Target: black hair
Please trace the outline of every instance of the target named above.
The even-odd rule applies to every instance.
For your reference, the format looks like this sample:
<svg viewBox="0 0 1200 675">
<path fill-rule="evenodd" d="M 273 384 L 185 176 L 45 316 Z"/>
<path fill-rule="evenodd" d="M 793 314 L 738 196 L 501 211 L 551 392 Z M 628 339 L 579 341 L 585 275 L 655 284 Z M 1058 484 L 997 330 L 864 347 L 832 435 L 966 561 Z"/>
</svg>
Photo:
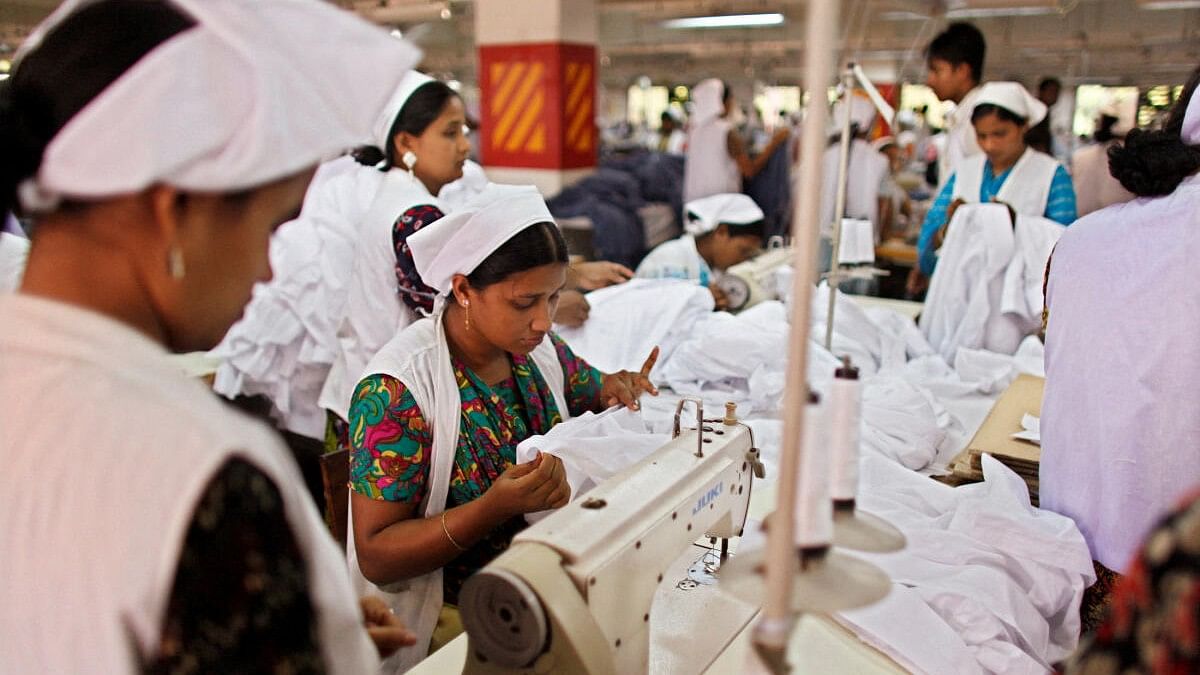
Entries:
<svg viewBox="0 0 1200 675">
<path fill-rule="evenodd" d="M 85 6 L 64 19 L 46 34 L 39 45 L 20 59 L 0 94 L 0 210 L 16 210 L 18 185 L 38 172 L 47 146 L 74 116 L 154 48 L 194 25 L 196 21 L 171 4 L 154 0 L 106 0 Z"/>
<path fill-rule="evenodd" d="M 395 144 L 391 139 L 403 131 L 418 137 L 443 113 L 450 99 L 458 97 L 457 93 L 446 84 L 439 81 L 431 81 L 421 85 L 414 90 L 397 114 L 388 132 L 388 141 L 383 148 L 375 146 L 362 146 L 352 151 L 352 156 L 361 164 L 368 166 L 378 166 L 382 171 L 386 171 L 397 165 Z"/>
<path fill-rule="evenodd" d="M 1119 137 L 1114 133 L 1113 129 L 1119 121 L 1119 117 L 1105 114 L 1101 114 L 1096 130 L 1093 135 L 1093 139 L 1097 142 L 1104 143 Z"/>
<path fill-rule="evenodd" d="M 1053 86 L 1062 89 L 1062 83 L 1058 78 L 1052 77 L 1046 77 L 1041 80 L 1038 85 L 1038 91 L 1040 92 L 1051 86 Z"/>
<path fill-rule="evenodd" d="M 557 263 L 568 264 L 568 249 L 560 230 L 553 222 L 540 222 L 523 229 L 486 258 L 477 268 L 466 277 L 469 283 L 474 289 L 482 289 L 504 280 L 514 274 L 549 264 Z"/>
<path fill-rule="evenodd" d="M 1183 142 L 1181 135 L 1187 108 L 1200 82 L 1200 67 L 1192 74 L 1180 97 L 1176 102 L 1163 126 L 1153 130 L 1135 129 L 1129 132 L 1123 144 L 1111 146 L 1108 152 L 1110 173 L 1129 191 L 1138 196 L 1155 196 L 1171 194 L 1183 180 L 1200 169 L 1200 145 L 1189 145 Z"/>
<path fill-rule="evenodd" d="M 926 61 L 936 59 L 944 60 L 954 66 L 965 63 L 970 67 L 973 79 L 977 83 L 982 80 L 984 62 L 986 53 L 986 42 L 981 32 L 974 26 L 968 23 L 958 22 L 951 24 L 931 41 L 926 50 Z"/>
<path fill-rule="evenodd" d="M 975 106 L 972 112 L 971 119 L 972 124 L 989 115 L 994 115 L 1002 120 L 1011 122 L 1015 124 L 1019 127 L 1023 127 L 1029 120 L 1025 117 L 1021 116 L 1006 108 L 995 104 L 987 103 L 983 103 Z"/>
<path fill-rule="evenodd" d="M 722 99 L 721 99 L 723 103 L 727 102 L 732 96 L 732 92 L 727 82 L 721 80 L 722 88 Z"/>
</svg>

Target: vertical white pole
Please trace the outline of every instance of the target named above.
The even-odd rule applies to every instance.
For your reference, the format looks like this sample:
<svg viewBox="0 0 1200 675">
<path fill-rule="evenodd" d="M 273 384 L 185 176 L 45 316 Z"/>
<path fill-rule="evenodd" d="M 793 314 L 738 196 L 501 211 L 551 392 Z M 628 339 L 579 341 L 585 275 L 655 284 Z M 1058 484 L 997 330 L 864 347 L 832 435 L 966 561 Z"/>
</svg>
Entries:
<svg viewBox="0 0 1200 675">
<path fill-rule="evenodd" d="M 810 97 L 802 134 L 800 183 L 793 220 L 793 239 L 795 247 L 793 301 L 785 398 L 784 428 L 779 480 L 779 495 L 768 536 L 766 564 L 766 591 L 762 619 L 756 627 L 754 640 L 757 651 L 774 669 L 783 667 L 792 624 L 791 601 L 793 578 L 799 567 L 794 541 L 796 492 L 795 477 L 799 469 L 805 410 L 808 398 L 807 367 L 811 311 L 812 285 L 815 278 L 821 180 L 820 174 L 825 142 L 826 110 L 825 92 L 834 73 L 833 52 L 837 18 L 837 0 L 810 0 L 807 7 L 805 69 L 805 87 Z"/>
<path fill-rule="evenodd" d="M 845 206 L 847 197 L 848 167 L 849 150 L 852 141 L 850 137 L 851 121 L 850 107 L 853 99 L 855 81 L 853 71 L 848 67 L 842 75 L 842 90 L 841 101 L 844 114 L 842 122 L 839 156 L 838 174 L 832 242 L 832 252 L 827 283 L 829 288 L 824 345 L 827 350 L 831 350 L 834 327 L 834 319 L 837 289 L 840 284 L 840 249 L 842 234 L 842 222 L 845 215 Z"/>
</svg>

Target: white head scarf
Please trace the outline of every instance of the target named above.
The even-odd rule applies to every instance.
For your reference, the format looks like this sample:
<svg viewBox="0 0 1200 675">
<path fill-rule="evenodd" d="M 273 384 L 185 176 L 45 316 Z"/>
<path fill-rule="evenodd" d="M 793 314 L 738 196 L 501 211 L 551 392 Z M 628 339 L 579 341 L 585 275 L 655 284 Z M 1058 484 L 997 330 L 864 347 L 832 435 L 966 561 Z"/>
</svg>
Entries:
<svg viewBox="0 0 1200 675">
<path fill-rule="evenodd" d="M 452 278 L 457 274 L 468 275 L 493 253 L 518 233 L 534 224 L 554 221 L 541 195 L 535 187 L 491 184 L 461 209 L 454 212 L 417 231 L 407 239 L 417 271 L 423 281 L 443 296 L 450 292 Z"/>
<path fill-rule="evenodd" d="M 435 79 L 417 71 L 411 71 L 405 75 L 385 106 L 380 112 L 373 125 L 371 137 L 373 143 L 386 150 L 391 142 L 390 132 L 395 120 L 413 93 L 424 84 L 435 81 Z"/>
<path fill-rule="evenodd" d="M 1029 126 L 1033 126 L 1041 122 L 1047 113 L 1047 106 L 1030 94 L 1026 88 L 1017 82 L 989 82 L 982 85 L 974 103 L 976 107 L 982 104 L 991 104 L 1004 108 L 1021 117 L 1026 118 Z"/>
<path fill-rule="evenodd" d="M 724 112 L 724 92 L 725 86 L 721 80 L 714 78 L 709 78 L 696 85 L 691 92 L 694 107 L 691 113 L 692 124 L 699 125 L 721 116 Z"/>
<path fill-rule="evenodd" d="M 35 210 L 51 208 L 61 196 L 90 199 L 137 192 L 157 182 L 195 191 L 229 191 L 257 186 L 298 172 L 364 140 L 387 95 L 421 56 L 417 49 L 346 11 L 316 0 L 170 0 L 196 23 L 152 49 L 73 116 L 48 144 L 36 178 L 26 180 L 19 189 L 24 205 Z M 19 56 L 34 50 L 61 21 L 91 2 L 68 0 L 29 37 Z"/>
<path fill-rule="evenodd" d="M 877 112 L 870 100 L 857 96 L 852 96 L 849 101 L 850 121 L 852 125 L 857 125 L 860 132 L 867 132 L 871 127 L 875 119 Z M 840 133 L 845 120 L 847 106 L 844 99 L 835 102 L 831 119 L 831 133 Z"/>
<path fill-rule="evenodd" d="M 1185 113 L 1181 131 L 1181 137 L 1184 143 L 1190 145 L 1200 145 L 1200 91 L 1194 91 L 1192 95 Z"/>
<path fill-rule="evenodd" d="M 686 220 L 685 229 L 688 233 L 697 236 L 713 231 L 722 223 L 733 225 L 746 225 L 761 221 L 766 217 L 760 207 L 748 195 L 733 193 L 715 195 L 691 201 L 685 205 Z"/>
</svg>

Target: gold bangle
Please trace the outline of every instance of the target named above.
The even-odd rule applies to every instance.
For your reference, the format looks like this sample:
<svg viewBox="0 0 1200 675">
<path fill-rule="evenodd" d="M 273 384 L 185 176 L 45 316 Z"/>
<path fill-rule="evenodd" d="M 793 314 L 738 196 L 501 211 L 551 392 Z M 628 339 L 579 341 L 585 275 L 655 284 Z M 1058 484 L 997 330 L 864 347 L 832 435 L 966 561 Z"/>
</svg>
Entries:
<svg viewBox="0 0 1200 675">
<path fill-rule="evenodd" d="M 444 533 L 451 544 L 461 552 L 466 552 L 468 549 L 460 545 L 449 532 L 446 522 L 446 513 L 444 510 L 441 515 L 441 523 Z"/>
</svg>

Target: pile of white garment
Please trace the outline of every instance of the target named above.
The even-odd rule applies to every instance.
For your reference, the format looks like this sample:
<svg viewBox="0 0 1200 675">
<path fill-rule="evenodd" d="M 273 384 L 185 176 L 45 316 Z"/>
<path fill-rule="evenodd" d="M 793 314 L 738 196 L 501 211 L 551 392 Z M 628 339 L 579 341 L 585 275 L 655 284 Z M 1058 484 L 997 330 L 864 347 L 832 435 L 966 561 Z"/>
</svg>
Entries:
<svg viewBox="0 0 1200 675">
<path fill-rule="evenodd" d="M 532 436 L 518 444 L 516 462 L 523 463 L 531 461 L 540 453 L 556 456 L 562 460 L 573 499 L 583 495 L 594 486 L 641 460 L 669 440 L 669 434 L 653 432 L 642 417 L 641 413 L 624 407 L 615 407 L 598 414 L 589 412 L 556 425 L 547 434 Z M 526 521 L 533 523 L 548 515 L 550 510 L 525 515 Z"/>
<path fill-rule="evenodd" d="M 231 328 L 220 345 L 209 354 L 220 362 L 213 388 L 226 397 L 265 395 L 272 403 L 272 417 L 287 430 L 319 440 L 325 434 L 326 414 L 317 402 L 338 349 L 337 330 L 344 316 L 359 237 L 360 226 L 386 173 L 358 164 L 351 156 L 344 156 L 321 165 L 309 186 L 300 217 L 281 226 L 272 237 L 270 255 L 274 279 L 266 284 L 258 284 L 241 320 Z M 488 182 L 479 165 L 469 161 L 464 167 L 464 177 L 444 187 L 440 197 L 445 203 L 460 204 L 478 192 Z"/>
<path fill-rule="evenodd" d="M 628 282 L 591 292 L 587 296 L 590 309 L 588 321 L 576 328 L 556 326 L 557 333 L 570 345 L 574 352 L 604 372 L 615 372 L 623 369 L 637 370 L 656 345 L 661 349 L 655 374 L 661 372 L 661 365 L 667 361 L 677 346 L 688 338 L 697 322 L 712 313 L 714 306 L 713 295 L 706 288 L 685 280 L 663 280 L 635 279 Z"/>
<path fill-rule="evenodd" d="M 967 673 L 1042 674 L 1076 650 L 1080 626 L 1079 611 L 1083 590 L 1095 581 L 1090 554 L 1081 533 L 1069 518 L 1030 506 L 1026 485 L 1017 475 L 989 456 L 983 456 L 984 483 L 951 488 L 872 456 L 862 457 L 859 506 L 889 521 L 906 534 L 907 548 L 892 554 L 854 554 L 868 559 L 888 573 L 894 585 L 890 596 L 877 605 L 840 614 L 838 619 L 852 628 L 859 636 L 914 672 L 958 674 Z"/>
<path fill-rule="evenodd" d="M 960 347 L 1012 354 L 1025 337 L 1038 331 L 1041 319 L 1043 279 L 1047 261 L 1055 244 L 1065 229 L 1062 225 L 1041 217 L 1018 215 L 1014 224 L 1005 205 L 998 204 L 965 205 L 957 210 L 950 225 L 926 299 L 920 322 L 921 331 L 947 362 L 953 362 Z"/>
<path fill-rule="evenodd" d="M 326 416 L 316 403 L 335 354 L 337 327 L 345 306 L 357 239 L 357 228 L 380 183 L 383 173 L 357 164 L 351 157 L 342 157 L 321 166 L 309 187 L 300 216 L 280 227 L 271 240 L 272 281 L 257 286 L 241 320 L 233 326 L 211 355 L 220 362 L 213 389 L 226 397 L 264 395 L 272 402 L 274 419 L 288 430 L 314 438 L 323 438 Z"/>
</svg>

